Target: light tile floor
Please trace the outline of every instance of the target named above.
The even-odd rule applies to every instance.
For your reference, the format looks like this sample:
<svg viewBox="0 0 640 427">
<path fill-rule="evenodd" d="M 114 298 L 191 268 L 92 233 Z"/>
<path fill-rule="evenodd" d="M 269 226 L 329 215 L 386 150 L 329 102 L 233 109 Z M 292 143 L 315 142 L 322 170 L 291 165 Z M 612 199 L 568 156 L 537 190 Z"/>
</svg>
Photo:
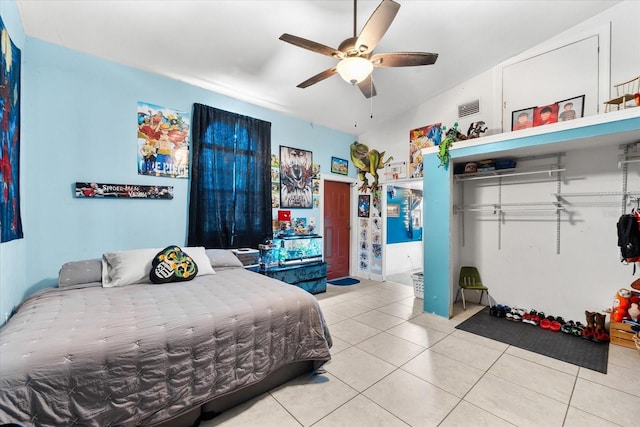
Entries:
<svg viewBox="0 0 640 427">
<path fill-rule="evenodd" d="M 640 426 L 640 355 L 633 349 L 610 345 L 607 375 L 579 367 L 455 329 L 456 325 L 476 313 L 482 306 L 470 304 L 465 312 L 455 304 L 453 319 L 446 319 L 422 312 L 422 300 L 415 299 L 411 285 L 389 282 L 363 281 L 359 284 L 345 287 L 329 285 L 326 293 L 317 296 L 333 337 L 332 360 L 325 365 L 326 372 L 315 376 L 303 376 L 200 424 L 204 427 L 221 426 L 312 426 L 316 427 L 349 426 L 440 426 L 445 427 L 506 426 L 567 427 Z"/>
</svg>

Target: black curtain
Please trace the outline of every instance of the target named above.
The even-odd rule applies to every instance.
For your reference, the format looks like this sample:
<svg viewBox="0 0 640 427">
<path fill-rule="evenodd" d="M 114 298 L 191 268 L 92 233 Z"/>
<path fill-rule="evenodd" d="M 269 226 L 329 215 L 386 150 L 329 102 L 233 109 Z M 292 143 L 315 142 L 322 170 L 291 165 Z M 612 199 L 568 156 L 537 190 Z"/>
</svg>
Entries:
<svg viewBox="0 0 640 427">
<path fill-rule="evenodd" d="M 233 248 L 246 247 L 255 248 L 272 234 L 272 227 L 270 159 L 271 155 L 271 123 L 195 103 L 193 112 L 192 131 L 193 140 L 192 171 L 189 209 L 188 246 L 203 246 L 207 248 Z"/>
</svg>

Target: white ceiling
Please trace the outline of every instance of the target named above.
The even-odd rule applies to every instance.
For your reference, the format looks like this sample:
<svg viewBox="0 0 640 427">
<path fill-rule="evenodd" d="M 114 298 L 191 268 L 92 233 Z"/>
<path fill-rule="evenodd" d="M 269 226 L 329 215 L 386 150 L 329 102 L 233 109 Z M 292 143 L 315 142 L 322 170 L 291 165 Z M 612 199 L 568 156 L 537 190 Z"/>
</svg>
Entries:
<svg viewBox="0 0 640 427">
<path fill-rule="evenodd" d="M 285 1 L 245 0 L 70 0 L 17 0 L 26 35 L 139 69 L 162 75 L 345 132 L 359 134 L 410 109 L 513 56 L 618 3 L 614 1 L 590 0 L 437 1 L 397 0 L 401 7 L 393 23 L 374 52 L 419 51 L 440 53 L 437 62 L 430 66 L 374 69 L 373 76 L 378 94 L 371 102 L 337 75 L 305 89 L 299 89 L 295 85 L 336 64 L 335 59 L 305 50 L 279 40 L 279 36 L 285 32 L 336 48 L 344 39 L 353 36 L 353 2 L 349 0 L 289 0 Z M 358 33 L 380 1 L 361 0 L 357 8 L 357 29 Z"/>
</svg>

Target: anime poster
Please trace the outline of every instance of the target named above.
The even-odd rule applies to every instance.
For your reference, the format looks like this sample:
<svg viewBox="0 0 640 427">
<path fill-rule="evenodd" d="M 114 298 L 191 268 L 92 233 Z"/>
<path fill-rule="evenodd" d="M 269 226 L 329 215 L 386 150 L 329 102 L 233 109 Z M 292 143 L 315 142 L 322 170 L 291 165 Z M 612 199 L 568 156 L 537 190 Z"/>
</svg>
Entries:
<svg viewBox="0 0 640 427">
<path fill-rule="evenodd" d="M 410 152 L 409 157 L 410 161 L 409 165 L 410 171 L 410 178 L 416 178 L 423 177 L 423 162 L 421 149 L 440 145 L 441 139 L 441 123 L 437 123 L 412 130 L 410 132 Z"/>
<path fill-rule="evenodd" d="M 359 195 L 358 198 L 358 217 L 365 218 L 369 218 L 370 214 L 370 195 Z"/>
<path fill-rule="evenodd" d="M 370 221 L 367 217 L 367 219 L 360 219 L 359 222 L 360 229 L 358 243 L 358 269 L 363 272 L 369 270 L 370 262 L 370 258 L 369 254 L 370 252 L 369 239 Z"/>
<path fill-rule="evenodd" d="M 138 130 L 137 134 L 138 152 L 137 158 L 138 168 L 138 174 L 143 175 L 161 176 L 176 178 L 189 178 L 189 162 L 190 142 L 189 138 L 190 124 L 190 113 L 177 111 L 144 102 L 138 102 L 137 117 Z"/>
<path fill-rule="evenodd" d="M 312 160 L 312 152 L 295 148 L 280 146 L 280 208 L 312 208 L 314 203 L 312 179 L 313 175 Z"/>
<path fill-rule="evenodd" d="M 272 208 L 280 208 L 280 164 L 278 156 L 271 154 L 271 182 L 272 188 L 271 192 Z"/>
<path fill-rule="evenodd" d="M 2 54 L 0 61 L 0 107 L 2 111 L 2 125 L 0 131 L 0 174 L 2 186 L 0 193 L 0 242 L 6 242 L 16 239 L 23 238 L 20 210 L 19 189 L 20 108 L 20 72 L 21 52 L 13 43 L 3 22 L 0 17 L 0 29 Z"/>
<path fill-rule="evenodd" d="M 383 255 L 382 236 L 382 186 L 378 186 L 373 193 L 372 198 L 372 202 L 371 215 L 372 219 L 371 234 L 371 239 L 372 243 L 371 248 L 370 271 L 374 274 L 382 274 L 382 259 Z"/>
</svg>

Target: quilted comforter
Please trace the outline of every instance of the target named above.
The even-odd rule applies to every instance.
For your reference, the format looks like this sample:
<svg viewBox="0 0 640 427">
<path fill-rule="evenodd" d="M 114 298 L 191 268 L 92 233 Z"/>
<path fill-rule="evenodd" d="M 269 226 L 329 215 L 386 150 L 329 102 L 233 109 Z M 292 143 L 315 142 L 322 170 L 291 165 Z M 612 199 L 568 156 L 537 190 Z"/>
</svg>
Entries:
<svg viewBox="0 0 640 427">
<path fill-rule="evenodd" d="M 221 395 L 258 382 L 275 369 L 292 362 L 314 360 L 317 368 L 330 359 L 331 339 L 316 299 L 310 294 L 296 287 L 236 267 L 187 282 L 158 285 L 143 284 L 121 287 L 50 288 L 34 294 L 21 305 L 18 311 L 0 331 L 0 422 L 16 422 L 28 426 L 122 426 L 149 425 L 169 418 Z"/>
</svg>

